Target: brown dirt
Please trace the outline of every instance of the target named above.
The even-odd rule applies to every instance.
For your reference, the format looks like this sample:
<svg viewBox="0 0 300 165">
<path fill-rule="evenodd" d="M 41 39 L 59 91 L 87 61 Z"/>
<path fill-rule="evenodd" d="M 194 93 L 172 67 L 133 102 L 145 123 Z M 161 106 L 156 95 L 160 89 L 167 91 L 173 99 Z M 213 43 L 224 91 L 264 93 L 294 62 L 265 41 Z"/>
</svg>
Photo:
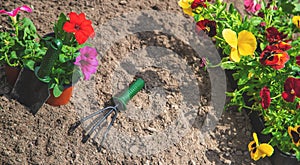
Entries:
<svg viewBox="0 0 300 165">
<path fill-rule="evenodd" d="M 14 100 L 10 99 L 9 93 L 11 89 L 6 80 L 3 67 L 0 67 L 0 158 L 2 164 L 202 164 L 266 164 L 270 164 L 267 159 L 255 162 L 250 159 L 247 149 L 247 145 L 251 138 L 252 129 L 247 116 L 244 112 L 238 112 L 234 109 L 224 111 L 215 129 L 209 132 L 208 136 L 200 136 L 200 129 L 207 114 L 212 109 L 210 91 L 211 86 L 208 73 L 199 67 L 200 60 L 178 42 L 171 42 L 177 39 L 162 33 L 150 32 L 141 34 L 129 35 L 114 44 L 100 60 L 100 67 L 93 79 L 94 91 L 85 95 L 94 94 L 86 100 L 93 100 L 92 104 L 85 103 L 84 99 L 78 98 L 75 91 L 70 103 L 64 106 L 54 107 L 45 104 L 35 116 L 29 113 L 24 106 Z M 181 13 L 176 1 L 159 0 L 137 1 L 132 0 L 124 1 L 95 0 L 91 1 L 78 0 L 74 1 L 61 1 L 17 0 L 13 1 L 3 0 L 0 8 L 9 9 L 25 4 L 34 7 L 34 12 L 26 15 L 30 17 L 36 25 L 38 32 L 42 35 L 51 32 L 52 23 L 61 12 L 67 13 L 73 11 L 86 13 L 87 17 L 92 20 L 95 27 L 99 27 L 113 18 L 120 16 L 124 13 L 147 10 L 167 11 L 171 13 Z M 91 139 L 86 143 L 81 142 L 83 130 L 87 125 L 78 128 L 72 136 L 67 134 L 70 125 L 91 111 L 104 106 L 114 94 L 135 78 L 136 74 L 146 80 L 146 86 L 131 102 L 128 106 L 128 111 L 120 113 L 114 125 L 112 131 L 108 136 L 103 149 L 98 153 L 97 148 L 100 138 L 95 138 L 96 145 Z M 144 147 L 139 150 L 133 146 L 128 146 L 129 142 L 114 144 L 116 140 L 124 135 L 132 137 L 147 137 L 166 130 L 173 125 L 178 118 L 178 112 L 183 109 L 193 109 L 196 115 L 195 121 L 187 132 L 166 138 L 170 140 L 175 137 L 174 142 L 168 145 L 152 143 L 153 152 Z M 136 50 L 145 55 L 148 46 L 158 46 L 166 48 L 159 51 L 171 56 L 165 57 L 182 70 L 188 63 L 191 71 L 182 75 L 173 73 L 165 64 L 155 65 L 148 59 L 134 58 Z M 188 107 L 180 90 L 182 83 L 180 76 L 185 77 L 185 80 L 194 81 L 199 89 L 198 103 Z M 124 73 L 122 62 L 128 63 L 132 62 L 143 67 L 130 68 L 133 73 Z M 87 110 L 89 106 L 91 110 L 81 111 L 81 107 Z M 242 1 L 236 1 L 240 8 Z M 177 56 L 178 51 L 183 55 Z M 157 108 L 153 107 L 155 101 Z M 122 150 L 116 150 L 119 146 Z"/>
</svg>

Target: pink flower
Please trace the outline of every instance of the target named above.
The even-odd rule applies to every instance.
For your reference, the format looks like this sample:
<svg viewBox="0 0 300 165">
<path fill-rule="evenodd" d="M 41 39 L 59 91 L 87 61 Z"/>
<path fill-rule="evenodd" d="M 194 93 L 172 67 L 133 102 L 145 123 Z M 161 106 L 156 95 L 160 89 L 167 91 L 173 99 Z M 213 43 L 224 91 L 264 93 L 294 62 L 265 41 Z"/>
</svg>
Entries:
<svg viewBox="0 0 300 165">
<path fill-rule="evenodd" d="M 261 5 L 257 3 L 257 0 L 244 0 L 244 6 L 246 10 L 247 11 L 251 13 L 255 13 L 257 11 L 261 9 Z"/>
<path fill-rule="evenodd" d="M 199 64 L 200 68 L 206 67 L 204 66 L 207 66 L 207 61 L 205 57 L 202 57 L 201 59 L 200 66 Z"/>
<path fill-rule="evenodd" d="M 262 88 L 260 92 L 261 102 L 261 106 L 262 104 L 263 109 L 267 109 L 270 105 L 271 102 L 270 91 L 266 86 Z"/>
<path fill-rule="evenodd" d="M 84 80 L 89 80 L 92 74 L 96 73 L 98 67 L 98 63 L 97 56 L 98 54 L 96 49 L 88 46 L 86 46 L 80 49 L 80 55 L 77 57 L 75 62 L 73 63 L 76 65 L 80 67 L 82 72 L 84 76 Z"/>
<path fill-rule="evenodd" d="M 32 9 L 29 7 L 25 5 L 22 6 L 17 8 L 11 11 L 0 10 L 0 14 L 7 14 L 12 17 L 15 17 L 21 9 L 21 11 L 32 12 Z"/>
</svg>

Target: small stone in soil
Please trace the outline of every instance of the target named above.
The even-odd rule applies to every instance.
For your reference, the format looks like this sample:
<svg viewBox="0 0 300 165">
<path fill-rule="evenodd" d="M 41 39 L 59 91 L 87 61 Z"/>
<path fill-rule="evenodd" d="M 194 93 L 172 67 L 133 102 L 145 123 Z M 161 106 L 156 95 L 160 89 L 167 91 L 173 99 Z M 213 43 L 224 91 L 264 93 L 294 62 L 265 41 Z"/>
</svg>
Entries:
<svg viewBox="0 0 300 165">
<path fill-rule="evenodd" d="M 126 5 L 127 3 L 127 2 L 123 0 L 118 3 L 121 5 Z"/>
</svg>

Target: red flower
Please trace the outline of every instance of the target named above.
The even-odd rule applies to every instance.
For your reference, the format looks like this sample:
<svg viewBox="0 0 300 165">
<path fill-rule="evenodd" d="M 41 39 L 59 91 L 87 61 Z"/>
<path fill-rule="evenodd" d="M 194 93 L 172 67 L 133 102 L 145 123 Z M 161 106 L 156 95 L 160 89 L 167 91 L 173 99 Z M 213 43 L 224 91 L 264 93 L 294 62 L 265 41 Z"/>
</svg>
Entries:
<svg viewBox="0 0 300 165">
<path fill-rule="evenodd" d="M 276 45 L 271 45 L 273 46 L 267 46 L 261 54 L 260 57 L 260 61 L 262 65 L 266 66 L 270 66 L 275 69 L 277 70 L 281 69 L 285 67 L 285 63 L 290 59 L 289 55 L 284 51 L 278 48 Z"/>
<path fill-rule="evenodd" d="M 72 13 L 69 13 L 70 21 L 66 22 L 63 27 L 63 30 L 69 33 L 73 33 L 75 34 L 75 38 L 79 44 L 81 44 L 85 43 L 88 38 L 93 36 L 94 34 L 94 30 L 91 24 L 93 23 L 91 21 L 86 19 L 84 13 L 80 13 L 79 15 L 74 12 L 70 12 Z"/>
<path fill-rule="evenodd" d="M 196 23 L 196 31 L 198 32 L 203 30 L 204 31 L 208 34 L 209 37 L 212 37 L 216 35 L 216 23 L 215 21 L 211 21 L 206 19 L 202 20 L 201 20 Z"/>
<path fill-rule="evenodd" d="M 291 48 L 293 47 L 289 44 L 284 42 L 279 42 L 279 43 L 272 45 L 273 49 L 277 49 L 275 48 L 282 50 L 282 51 L 286 51 L 290 49 Z"/>
<path fill-rule="evenodd" d="M 299 97 L 300 97 L 300 79 L 292 78 L 294 77 L 290 77 L 288 78 L 287 78 L 284 84 L 284 92 L 282 94 L 283 99 L 288 102 L 292 102 L 294 101 L 296 96 Z"/>
<path fill-rule="evenodd" d="M 276 43 L 283 40 L 283 39 L 287 37 L 287 34 L 284 34 L 280 32 L 274 27 L 270 27 L 265 30 L 267 31 L 266 35 L 268 42 L 272 43 Z"/>
<path fill-rule="evenodd" d="M 211 0 L 194 0 L 191 6 L 192 9 L 194 9 L 200 6 L 205 8 L 208 6 L 204 3 L 207 1 L 209 2 Z"/>
<path fill-rule="evenodd" d="M 262 100 L 261 99 L 261 104 L 263 108 L 263 109 L 267 109 L 270 105 L 271 102 L 270 91 L 266 86 L 262 88 L 260 92 L 260 96 Z"/>
<path fill-rule="evenodd" d="M 297 56 L 296 58 L 296 62 L 300 67 L 300 56 Z"/>
</svg>

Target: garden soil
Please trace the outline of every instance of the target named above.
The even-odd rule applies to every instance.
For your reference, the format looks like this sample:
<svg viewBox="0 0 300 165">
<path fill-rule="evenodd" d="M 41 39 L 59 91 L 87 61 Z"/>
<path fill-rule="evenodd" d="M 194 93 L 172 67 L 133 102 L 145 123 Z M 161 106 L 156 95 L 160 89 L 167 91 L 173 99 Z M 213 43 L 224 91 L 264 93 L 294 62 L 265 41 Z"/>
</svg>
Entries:
<svg viewBox="0 0 300 165">
<path fill-rule="evenodd" d="M 206 116 L 212 110 L 211 103 L 211 86 L 208 72 L 200 67 L 201 60 L 179 42 L 172 42 L 177 38 L 156 32 L 149 32 L 141 34 L 128 35 L 112 45 L 108 51 L 99 58 L 100 64 L 98 71 L 92 79 L 94 90 L 83 97 L 93 94 L 90 99 L 85 100 L 74 96 L 81 87 L 75 86 L 74 94 L 69 104 L 57 107 L 44 104 L 34 117 L 22 104 L 10 98 L 9 94 L 12 88 L 7 82 L 3 66 L 0 67 L 0 163 L 5 164 L 144 164 L 187 164 L 194 165 L 251 164 L 266 165 L 270 164 L 267 158 L 256 162 L 252 161 L 246 146 L 252 139 L 252 128 L 246 113 L 240 112 L 233 108 L 225 110 L 218 120 L 216 127 L 205 136 L 200 136 L 201 127 Z M 94 27 L 99 27 L 114 18 L 126 13 L 144 10 L 166 11 L 183 15 L 181 10 L 176 0 L 149 0 L 145 1 L 123 0 L 93 0 L 89 1 L 79 0 L 52 1 L 28 0 L 1 0 L 0 8 L 10 10 L 24 4 L 33 7 L 33 12 L 25 15 L 31 18 L 36 25 L 38 33 L 42 36 L 52 31 L 53 23 L 61 12 L 66 13 L 72 11 L 85 13 L 88 19 L 92 20 Z M 82 136 L 87 125 L 80 126 L 69 136 L 68 131 L 71 125 L 90 112 L 83 110 L 104 107 L 113 95 L 136 77 L 143 77 L 147 84 L 133 99 L 127 111 L 119 113 L 112 130 L 99 151 L 99 144 L 101 135 L 85 143 L 81 142 Z M 199 88 L 198 105 L 192 105 L 192 109 L 196 109 L 196 118 L 187 131 L 177 135 L 174 131 L 170 133 L 173 142 L 167 141 L 168 145 L 161 143 L 150 145 L 152 150 L 144 146 L 127 146 L 131 142 L 117 144 L 113 143 L 121 136 L 128 137 L 145 137 L 153 135 L 158 132 L 163 132 L 177 121 L 178 111 L 188 108 L 184 101 L 180 88 L 181 84 L 180 79 L 196 82 L 196 88 Z M 135 58 L 136 54 L 146 54 L 150 46 L 164 47 L 157 53 L 171 54 L 166 58 L 172 61 L 168 63 L 175 65 L 181 69 L 187 65 L 191 66 L 189 72 L 184 74 L 174 74 L 171 69 L 164 67 L 165 62 L 155 66 L 148 58 Z M 134 75 L 130 74 L 124 74 L 119 64 L 123 61 L 148 67 L 131 69 L 136 71 Z M 243 12 L 242 1 L 230 1 L 239 7 L 239 11 Z M 6 27 L 4 16 L 1 16 L 0 30 Z M 177 56 L 174 52 L 181 52 L 182 56 Z M 162 93 L 155 89 L 163 89 L 166 93 Z M 93 100 L 92 106 L 87 100 Z M 156 107 L 152 106 L 152 102 L 156 102 Z"/>
</svg>

